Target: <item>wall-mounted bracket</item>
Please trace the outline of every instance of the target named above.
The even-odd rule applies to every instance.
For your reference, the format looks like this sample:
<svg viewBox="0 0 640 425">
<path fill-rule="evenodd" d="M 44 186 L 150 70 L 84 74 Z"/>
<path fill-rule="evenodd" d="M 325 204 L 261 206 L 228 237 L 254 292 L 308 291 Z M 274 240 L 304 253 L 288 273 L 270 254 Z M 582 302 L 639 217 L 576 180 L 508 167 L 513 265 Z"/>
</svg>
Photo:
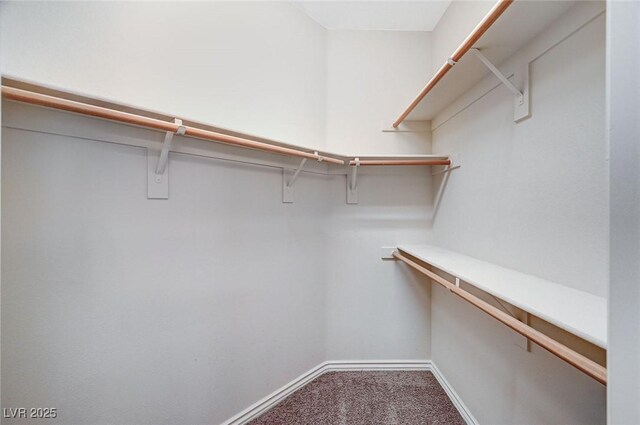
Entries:
<svg viewBox="0 0 640 425">
<path fill-rule="evenodd" d="M 307 158 L 303 158 L 300 163 L 298 167 L 293 174 L 294 175 L 289 176 L 290 174 L 289 170 L 283 168 L 283 203 L 293 203 L 294 199 L 294 184 L 307 160 Z"/>
<path fill-rule="evenodd" d="M 285 168 L 283 168 L 283 203 L 294 203 L 294 184 L 299 175 L 307 161 L 307 158 L 303 158 L 300 163 L 296 170 L 291 175 L 292 171 Z M 317 159 L 318 162 L 322 162 L 324 158 L 319 155 L 318 151 L 314 151 L 314 155 Z"/>
<path fill-rule="evenodd" d="M 446 166 L 442 169 L 437 171 L 432 172 L 432 175 L 436 175 L 449 172 L 453 170 L 461 167 L 461 163 L 460 154 L 452 154 L 447 158 L 451 161 L 450 165 Z"/>
<path fill-rule="evenodd" d="M 498 305 L 500 309 L 514 318 L 530 326 L 530 316 L 528 312 L 519 309 L 504 303 L 498 298 L 490 294 L 495 301 Z M 521 348 L 528 352 L 531 352 L 531 340 L 517 333 L 512 335 L 516 345 Z"/>
<path fill-rule="evenodd" d="M 355 164 L 356 165 L 352 165 L 348 174 L 347 175 L 347 204 L 358 204 L 357 179 L 357 171 L 360 164 L 360 158 L 354 158 Z"/>
<path fill-rule="evenodd" d="M 156 175 L 160 175 L 164 174 L 168 161 L 168 156 L 171 146 L 173 139 L 174 134 L 185 135 L 186 129 L 182 124 L 182 120 L 176 118 L 174 121 L 179 127 L 175 133 L 171 132 L 166 132 L 164 141 L 163 145 L 157 165 L 156 170 Z"/>
<path fill-rule="evenodd" d="M 176 118 L 174 121 L 179 126 L 175 133 L 168 131 L 166 132 L 163 145 L 161 150 L 151 148 L 147 148 L 148 164 L 148 199 L 168 199 L 168 182 L 169 178 L 168 163 L 168 156 L 174 136 L 175 134 L 184 135 L 187 129 L 182 125 L 182 120 Z"/>
<path fill-rule="evenodd" d="M 473 48 L 469 50 L 474 53 L 480 60 L 505 86 L 514 96 L 514 121 L 518 122 L 530 116 L 529 105 L 529 93 L 528 84 L 529 86 L 528 66 L 521 72 L 521 76 L 514 76 L 514 80 L 522 80 L 518 82 L 525 88 L 521 92 L 489 59 L 476 48 Z"/>
<path fill-rule="evenodd" d="M 531 326 L 531 317 L 530 313 L 526 312 L 523 312 L 524 317 L 522 321 L 528 326 Z M 526 343 L 526 348 L 525 348 L 527 352 L 531 352 L 532 348 L 532 342 L 531 340 L 527 338 Z"/>
</svg>

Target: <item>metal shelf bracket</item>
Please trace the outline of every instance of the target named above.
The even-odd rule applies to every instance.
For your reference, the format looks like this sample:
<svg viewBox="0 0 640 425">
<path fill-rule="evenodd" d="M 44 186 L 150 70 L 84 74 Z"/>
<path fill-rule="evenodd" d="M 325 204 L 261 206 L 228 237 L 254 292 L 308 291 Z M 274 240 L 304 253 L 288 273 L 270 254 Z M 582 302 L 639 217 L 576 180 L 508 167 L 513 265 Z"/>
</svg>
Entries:
<svg viewBox="0 0 640 425">
<path fill-rule="evenodd" d="M 297 168 L 293 173 L 293 175 L 289 178 L 291 171 L 283 167 L 283 203 L 294 203 L 294 184 L 307 161 L 309 158 L 303 158 Z M 323 157 L 319 155 L 318 151 L 314 151 L 314 154 L 317 158 L 317 162 L 323 162 Z"/>
<path fill-rule="evenodd" d="M 520 90 L 510 81 L 508 76 L 505 76 L 478 48 L 473 48 L 469 50 L 474 53 L 483 64 L 496 76 L 515 97 L 514 104 L 514 121 L 518 122 L 530 116 L 529 105 L 529 92 L 528 88 L 529 78 L 528 65 L 521 73 L 523 77 L 519 78 L 514 74 L 514 79 L 520 79 L 524 90 Z"/>
<path fill-rule="evenodd" d="M 307 158 L 303 158 L 299 165 L 290 178 L 288 178 L 290 173 L 288 170 L 283 168 L 283 203 L 294 203 L 294 184 L 304 166 L 307 161 Z"/>
<path fill-rule="evenodd" d="M 182 120 L 175 118 L 174 122 L 179 126 L 175 133 L 170 131 L 166 132 L 162 148 L 159 150 L 151 148 L 147 148 L 148 164 L 148 199 L 168 199 L 168 155 L 170 150 L 174 135 L 185 135 L 186 129 L 182 124 Z"/>
<path fill-rule="evenodd" d="M 360 158 L 356 157 L 354 160 L 356 165 L 352 165 L 350 171 L 347 175 L 347 204 L 358 204 L 357 177 L 357 171 L 360 164 Z"/>
</svg>

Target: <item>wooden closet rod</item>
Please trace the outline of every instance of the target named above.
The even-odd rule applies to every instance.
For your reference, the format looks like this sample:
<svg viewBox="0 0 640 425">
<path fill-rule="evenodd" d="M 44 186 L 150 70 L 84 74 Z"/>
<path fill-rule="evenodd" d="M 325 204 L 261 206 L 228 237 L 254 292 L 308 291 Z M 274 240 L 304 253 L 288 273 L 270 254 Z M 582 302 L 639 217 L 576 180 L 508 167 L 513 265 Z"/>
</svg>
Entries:
<svg viewBox="0 0 640 425">
<path fill-rule="evenodd" d="M 352 160 L 348 163 L 351 167 L 356 165 L 363 166 L 383 166 L 406 165 L 451 165 L 451 161 L 448 159 L 438 159 L 420 160 L 418 159 L 414 160 L 408 159 L 410 160 L 362 160 L 358 161 Z"/>
<path fill-rule="evenodd" d="M 606 368 L 569 348 L 537 330 L 516 319 L 508 314 L 464 290 L 424 267 L 399 253 L 400 252 L 394 251 L 393 256 L 446 288 L 453 293 L 496 319 L 522 335 L 599 382 L 605 385 L 607 384 L 607 373 Z"/>
<path fill-rule="evenodd" d="M 180 125 L 170 122 L 125 112 L 83 103 L 6 86 L 2 86 L 2 95 L 5 99 L 26 103 L 77 113 L 157 130 L 175 132 L 179 129 Z M 197 138 L 248 148 L 285 155 L 317 160 L 340 165 L 344 164 L 343 160 L 294 149 L 224 134 L 189 126 L 182 126 L 186 128 L 185 135 Z"/>
<path fill-rule="evenodd" d="M 424 98 L 449 71 L 473 46 L 511 4 L 515 0 L 499 0 L 489 12 L 442 66 L 405 110 L 393 124 L 394 129 L 398 127 Z"/>
</svg>

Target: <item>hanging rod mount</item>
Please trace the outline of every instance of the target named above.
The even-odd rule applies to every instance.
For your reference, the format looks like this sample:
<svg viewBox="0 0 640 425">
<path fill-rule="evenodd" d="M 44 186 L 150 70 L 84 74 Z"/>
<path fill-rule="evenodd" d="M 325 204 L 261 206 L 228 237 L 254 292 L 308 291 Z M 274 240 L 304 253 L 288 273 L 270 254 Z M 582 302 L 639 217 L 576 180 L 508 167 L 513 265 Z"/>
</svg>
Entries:
<svg viewBox="0 0 640 425">
<path fill-rule="evenodd" d="M 161 180 L 161 176 L 164 172 L 166 168 L 168 160 L 168 155 L 173 139 L 174 135 L 184 135 L 186 132 L 186 127 L 182 125 L 182 119 L 175 118 L 173 122 L 179 126 L 175 132 L 167 131 L 164 140 L 163 145 L 157 165 L 156 170 L 156 181 L 159 183 Z"/>
<path fill-rule="evenodd" d="M 148 199 L 168 199 L 169 195 L 169 180 L 168 157 L 172 145 L 173 139 L 175 135 L 185 135 L 187 130 L 182 124 L 182 120 L 175 117 L 173 123 L 176 127 L 165 132 L 164 140 L 161 150 L 151 146 L 147 147 L 147 172 L 148 176 L 147 187 L 148 191 L 147 196 Z"/>
</svg>

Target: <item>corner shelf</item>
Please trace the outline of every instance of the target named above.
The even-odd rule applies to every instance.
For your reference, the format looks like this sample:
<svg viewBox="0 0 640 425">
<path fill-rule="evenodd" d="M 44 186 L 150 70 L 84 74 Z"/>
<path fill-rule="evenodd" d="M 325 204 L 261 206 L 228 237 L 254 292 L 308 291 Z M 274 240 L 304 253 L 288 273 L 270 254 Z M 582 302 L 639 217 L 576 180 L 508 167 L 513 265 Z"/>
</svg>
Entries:
<svg viewBox="0 0 640 425">
<path fill-rule="evenodd" d="M 479 289 L 511 304 L 599 347 L 607 349 L 607 300 L 601 297 L 523 273 L 430 245 L 419 246 L 399 246 L 398 249 Z"/>
</svg>

